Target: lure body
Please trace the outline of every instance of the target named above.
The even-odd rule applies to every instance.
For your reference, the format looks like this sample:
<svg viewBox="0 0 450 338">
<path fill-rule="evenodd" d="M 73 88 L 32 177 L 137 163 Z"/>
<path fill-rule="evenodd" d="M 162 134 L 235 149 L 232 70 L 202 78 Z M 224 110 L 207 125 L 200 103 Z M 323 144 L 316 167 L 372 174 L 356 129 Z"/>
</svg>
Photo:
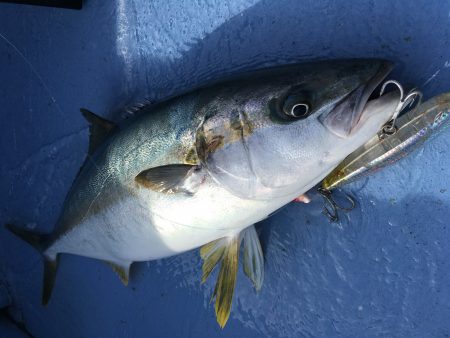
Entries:
<svg viewBox="0 0 450 338">
<path fill-rule="evenodd" d="M 428 140 L 435 136 L 449 125 L 450 117 L 450 93 L 444 93 L 425 102 L 398 118 L 396 124 L 397 130 L 394 134 L 381 137 L 375 136 L 369 141 L 351 154 L 328 175 L 322 183 L 322 188 L 329 190 L 334 189 L 368 176 L 383 168 L 393 164 L 410 154 Z"/>
</svg>

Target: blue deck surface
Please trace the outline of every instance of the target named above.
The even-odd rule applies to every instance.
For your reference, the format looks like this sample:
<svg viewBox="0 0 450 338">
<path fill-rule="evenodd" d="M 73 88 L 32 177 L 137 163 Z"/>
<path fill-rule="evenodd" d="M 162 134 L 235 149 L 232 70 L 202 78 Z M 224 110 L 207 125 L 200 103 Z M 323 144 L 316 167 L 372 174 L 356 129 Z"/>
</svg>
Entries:
<svg viewBox="0 0 450 338">
<path fill-rule="evenodd" d="M 450 89 L 450 4 L 448 0 L 382 1 L 313 1 L 201 0 L 197 1 L 135 0 L 86 1 L 82 11 L 76 11 L 0 3 L 0 224 L 15 222 L 43 232 L 52 230 L 67 192 L 86 154 L 88 139 L 87 125 L 78 110 L 82 106 L 112 120 L 119 121 L 125 116 L 121 108 L 146 98 L 157 101 L 231 72 L 318 58 L 381 57 L 395 61 L 398 65 L 392 76 L 407 87 L 418 86 L 427 98 Z M 20 323 L 35 337 L 356 337 L 447 337 L 450 333 L 450 134 L 448 129 L 412 156 L 375 176 L 344 188 L 358 199 L 358 210 L 343 215 L 340 224 L 330 224 L 321 214 L 322 202 L 317 196 L 310 205 L 291 204 L 269 219 L 259 224 L 266 260 L 266 280 L 258 295 L 240 270 L 230 321 L 223 331 L 218 327 L 210 300 L 214 279 L 200 286 L 201 266 L 197 251 L 166 259 L 133 265 L 133 279 L 127 288 L 105 264 L 91 259 L 67 255 L 62 257 L 53 296 L 47 308 L 40 305 L 42 262 L 37 252 L 0 228 L 0 285 L 6 286 L 11 300 L 8 317 Z M 13 337 L 14 326 L 1 315 L 0 337 Z"/>
</svg>

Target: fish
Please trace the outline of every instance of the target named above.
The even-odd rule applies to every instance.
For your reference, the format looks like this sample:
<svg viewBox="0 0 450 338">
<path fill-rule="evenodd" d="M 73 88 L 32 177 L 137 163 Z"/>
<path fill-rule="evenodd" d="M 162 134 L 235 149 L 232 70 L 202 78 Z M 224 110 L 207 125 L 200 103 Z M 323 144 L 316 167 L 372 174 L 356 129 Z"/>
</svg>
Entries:
<svg viewBox="0 0 450 338">
<path fill-rule="evenodd" d="M 384 168 L 394 164 L 411 154 L 417 149 L 423 146 L 426 141 L 432 139 L 449 126 L 450 118 L 450 91 L 434 97 L 423 103 L 399 117 L 396 122 L 396 132 L 392 134 L 375 135 L 372 139 L 352 153 L 325 178 L 322 183 L 322 188 L 326 190 L 332 190 L 374 174 Z"/>
<path fill-rule="evenodd" d="M 345 158 L 375 135 L 394 113 L 398 98 L 391 93 L 369 100 L 373 91 L 394 68 L 390 61 L 375 59 L 351 59 L 302 63 L 257 70 L 206 85 L 160 103 L 140 106 L 133 117 L 118 125 L 82 108 L 82 113 L 90 124 L 90 138 L 88 155 L 67 195 L 53 233 L 41 234 L 29 231 L 18 225 L 8 225 L 8 229 L 37 249 L 42 255 L 44 263 L 42 303 L 48 303 L 54 285 L 60 254 L 72 254 L 93 258 L 108 263 L 126 286 L 129 280 L 130 265 L 134 262 L 148 261 L 168 257 L 199 248 L 202 261 L 202 282 L 206 281 L 216 267 L 220 266 L 214 291 L 216 319 L 220 327 L 224 327 L 230 316 L 241 247 L 244 271 L 257 291 L 261 289 L 264 278 L 264 262 L 263 251 L 254 225 L 319 183 Z"/>
</svg>

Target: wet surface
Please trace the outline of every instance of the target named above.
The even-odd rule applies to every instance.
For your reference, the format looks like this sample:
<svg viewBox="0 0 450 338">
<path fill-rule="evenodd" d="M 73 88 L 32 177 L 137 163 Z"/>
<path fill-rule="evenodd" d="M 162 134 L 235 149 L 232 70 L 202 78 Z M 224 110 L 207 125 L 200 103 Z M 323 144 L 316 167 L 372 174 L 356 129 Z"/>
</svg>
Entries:
<svg viewBox="0 0 450 338">
<path fill-rule="evenodd" d="M 399 63 L 393 76 L 407 87 L 418 86 L 426 98 L 450 89 L 450 4 L 446 1 L 369 1 L 340 3 L 332 1 L 235 1 L 231 4 L 217 1 L 182 1 L 170 4 L 164 1 L 115 1 L 103 2 L 87 1 L 82 11 L 0 4 L 1 123 L 0 144 L 0 223 L 13 222 L 44 232 L 52 230 L 66 194 L 87 150 L 88 130 L 78 108 L 85 107 L 107 118 L 118 121 L 127 116 L 122 109 L 146 99 L 155 101 L 184 92 L 200 84 L 232 73 L 260 67 L 304 60 L 352 57 L 384 57 Z M 47 308 L 40 305 L 42 261 L 31 248 L 0 229 L 0 280 L 7 288 L 13 303 L 0 327 L 1 333 L 15 321 L 21 323 L 35 337 L 176 337 L 181 336 L 204 337 L 262 337 L 356 336 L 437 337 L 450 335 L 450 262 L 450 231 L 448 224 L 450 201 L 450 132 L 446 131 L 409 158 L 375 176 L 344 188 L 358 200 L 358 208 L 349 214 L 342 214 L 340 223 L 330 225 L 321 212 L 322 200 L 316 195 L 309 205 L 292 204 L 258 225 L 266 257 L 265 283 L 258 295 L 240 270 L 230 321 L 222 332 L 216 324 L 213 307 L 209 302 L 213 287 L 212 280 L 200 286 L 200 258 L 196 252 L 133 266 L 133 279 L 127 289 L 106 265 L 86 258 L 63 255 L 52 299 Z"/>
</svg>

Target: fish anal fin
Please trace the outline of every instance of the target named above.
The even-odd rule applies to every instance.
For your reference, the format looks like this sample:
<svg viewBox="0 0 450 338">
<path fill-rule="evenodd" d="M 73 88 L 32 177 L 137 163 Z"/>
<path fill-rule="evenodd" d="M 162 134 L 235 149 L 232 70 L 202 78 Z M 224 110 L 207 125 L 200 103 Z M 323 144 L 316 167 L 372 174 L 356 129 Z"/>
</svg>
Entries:
<svg viewBox="0 0 450 338">
<path fill-rule="evenodd" d="M 238 266 L 239 251 L 241 236 L 237 234 L 233 236 L 220 239 L 207 244 L 201 248 L 200 253 L 204 261 L 202 283 L 206 280 L 216 265 L 220 262 L 220 268 L 212 298 L 212 300 L 215 296 L 215 310 L 217 322 L 222 329 L 225 326 L 229 318 L 231 309 L 233 296 L 236 282 Z"/>
<path fill-rule="evenodd" d="M 80 110 L 82 114 L 89 123 L 90 124 L 89 131 L 90 131 L 89 148 L 88 154 L 92 155 L 95 151 L 108 137 L 117 127 L 116 124 L 97 115 L 87 109 L 81 108 Z"/>
<path fill-rule="evenodd" d="M 127 286 L 129 282 L 129 275 L 130 267 L 131 263 L 123 263 L 119 264 L 114 262 L 106 261 L 104 262 L 109 265 L 112 269 L 118 276 L 124 285 Z"/>
<path fill-rule="evenodd" d="M 262 250 L 258 235 L 254 226 L 253 225 L 243 230 L 243 263 L 244 271 L 248 278 L 252 281 L 253 285 L 258 292 L 261 288 L 263 283 L 264 277 L 264 259 Z"/>
<path fill-rule="evenodd" d="M 157 192 L 170 194 L 181 193 L 194 194 L 198 189 L 201 183 L 203 183 L 205 176 L 200 167 L 196 165 L 182 164 L 172 164 L 151 168 L 143 171 L 136 176 L 135 180 L 139 185 Z"/>
</svg>

